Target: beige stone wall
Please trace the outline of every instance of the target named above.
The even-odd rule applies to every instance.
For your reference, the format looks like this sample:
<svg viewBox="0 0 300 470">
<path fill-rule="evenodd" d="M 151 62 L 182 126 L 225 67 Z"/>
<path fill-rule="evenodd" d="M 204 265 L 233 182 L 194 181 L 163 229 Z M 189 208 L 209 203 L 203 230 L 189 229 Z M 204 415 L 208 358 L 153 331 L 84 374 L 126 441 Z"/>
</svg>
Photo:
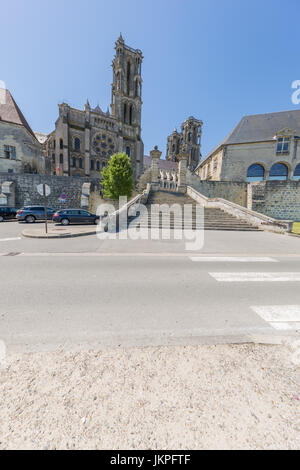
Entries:
<svg viewBox="0 0 300 470">
<path fill-rule="evenodd" d="M 221 149 L 215 153 L 195 172 L 201 179 L 205 180 L 218 181 L 221 179 L 221 175 L 223 158 L 223 149 Z"/>
<path fill-rule="evenodd" d="M 263 165 L 266 173 L 265 177 L 268 177 L 269 171 L 273 163 L 282 162 L 289 164 L 290 156 L 284 156 L 276 157 L 276 141 L 273 142 L 265 142 L 244 144 L 232 145 L 227 146 L 224 157 L 221 175 L 221 180 L 228 181 L 246 181 L 248 168 L 253 164 L 258 163 Z"/>
<path fill-rule="evenodd" d="M 208 181 L 202 180 L 194 174 L 188 173 L 187 176 L 187 184 L 205 196 L 209 198 L 222 198 L 247 208 L 247 182 L 234 182 L 212 181 Z"/>
</svg>

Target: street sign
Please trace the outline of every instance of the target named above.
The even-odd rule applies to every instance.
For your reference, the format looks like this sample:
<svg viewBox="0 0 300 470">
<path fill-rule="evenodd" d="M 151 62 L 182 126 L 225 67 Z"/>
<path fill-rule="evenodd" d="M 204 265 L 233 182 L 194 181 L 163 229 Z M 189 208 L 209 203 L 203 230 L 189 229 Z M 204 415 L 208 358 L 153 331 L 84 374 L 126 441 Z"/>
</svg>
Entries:
<svg viewBox="0 0 300 470">
<path fill-rule="evenodd" d="M 49 196 L 51 192 L 51 191 L 50 187 L 46 184 L 39 184 L 41 185 L 37 185 L 37 191 L 42 197 L 43 195 L 44 202 L 45 220 L 45 227 L 46 235 L 48 232 L 48 223 L 47 204 L 47 196 Z"/>
<path fill-rule="evenodd" d="M 51 194 L 51 190 L 49 186 L 46 184 L 40 184 L 38 185 L 37 186 L 37 192 L 42 196 L 44 196 L 44 186 L 45 188 L 45 196 L 47 197 Z"/>
</svg>

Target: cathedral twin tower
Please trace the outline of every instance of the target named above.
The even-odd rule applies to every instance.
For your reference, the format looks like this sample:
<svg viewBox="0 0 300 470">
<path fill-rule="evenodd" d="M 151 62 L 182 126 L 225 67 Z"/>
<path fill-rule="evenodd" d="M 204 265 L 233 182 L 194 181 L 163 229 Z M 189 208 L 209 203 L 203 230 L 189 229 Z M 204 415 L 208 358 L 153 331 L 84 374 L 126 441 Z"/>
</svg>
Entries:
<svg viewBox="0 0 300 470">
<path fill-rule="evenodd" d="M 111 156 L 117 152 L 125 152 L 131 159 L 135 180 L 143 173 L 144 147 L 141 137 L 142 83 L 142 66 L 143 56 L 141 51 L 126 46 L 121 34 L 115 45 L 116 53 L 112 64 L 113 74 L 111 105 L 111 112 L 105 112 L 98 106 L 92 109 L 88 101 L 83 110 L 73 108 L 65 103 L 59 104 L 59 116 L 57 120 L 55 129 L 50 135 L 45 145 L 45 154 L 50 160 L 52 174 L 63 176 L 83 176 L 100 177 L 100 173 L 107 164 Z M 191 118 L 183 124 L 183 135 L 173 133 L 168 140 L 168 146 L 167 159 L 176 160 L 176 156 L 184 142 L 186 142 L 189 154 L 189 167 L 195 167 L 200 158 L 200 140 L 202 122 Z"/>
</svg>

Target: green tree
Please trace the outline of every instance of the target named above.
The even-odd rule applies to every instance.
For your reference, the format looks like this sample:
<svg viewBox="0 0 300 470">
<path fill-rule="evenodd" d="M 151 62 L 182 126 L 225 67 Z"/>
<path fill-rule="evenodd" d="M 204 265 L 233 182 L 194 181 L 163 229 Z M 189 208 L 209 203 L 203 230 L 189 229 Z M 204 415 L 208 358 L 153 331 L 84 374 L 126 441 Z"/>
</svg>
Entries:
<svg viewBox="0 0 300 470">
<path fill-rule="evenodd" d="M 130 198 L 132 194 L 134 185 L 133 174 L 130 158 L 124 153 L 113 154 L 108 164 L 108 167 L 103 169 L 102 174 L 102 184 L 104 191 L 103 190 L 104 197 L 115 200 L 118 200 L 120 196 L 127 196 L 127 198 Z"/>
</svg>

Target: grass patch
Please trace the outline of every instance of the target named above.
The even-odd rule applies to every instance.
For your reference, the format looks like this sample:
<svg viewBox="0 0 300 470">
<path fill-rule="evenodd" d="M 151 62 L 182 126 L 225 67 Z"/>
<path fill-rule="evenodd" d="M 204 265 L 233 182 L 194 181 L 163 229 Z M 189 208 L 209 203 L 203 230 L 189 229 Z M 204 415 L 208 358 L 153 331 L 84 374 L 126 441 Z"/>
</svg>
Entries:
<svg viewBox="0 0 300 470">
<path fill-rule="evenodd" d="M 298 234 L 300 234 L 300 222 L 296 223 L 293 224 L 293 228 L 292 232 Z"/>
</svg>

